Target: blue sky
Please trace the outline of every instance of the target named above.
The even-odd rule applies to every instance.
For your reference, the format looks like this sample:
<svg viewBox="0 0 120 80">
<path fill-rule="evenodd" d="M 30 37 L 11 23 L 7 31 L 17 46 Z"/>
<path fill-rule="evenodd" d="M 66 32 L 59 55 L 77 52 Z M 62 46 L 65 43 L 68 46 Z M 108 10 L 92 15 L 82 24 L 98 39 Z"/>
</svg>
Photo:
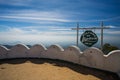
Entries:
<svg viewBox="0 0 120 80">
<path fill-rule="evenodd" d="M 66 45 L 75 45 L 75 43 L 76 35 L 75 37 L 76 32 L 71 30 L 71 28 L 76 27 L 76 22 L 80 22 L 80 27 L 100 27 L 100 22 L 103 21 L 105 26 L 111 27 L 111 29 L 107 30 L 105 30 L 104 37 L 105 35 L 104 41 L 112 44 L 118 46 L 120 45 L 119 43 L 120 39 L 119 37 L 120 35 L 120 0 L 0 0 L 0 44 L 14 44 L 19 43 L 32 44 L 41 43 L 47 45 L 55 44 L 59 44 L 62 45 L 66 43 Z M 99 38 L 99 35 L 100 31 L 95 31 L 98 35 Z M 80 30 L 80 34 L 81 34 L 85 31 Z M 80 43 L 78 44 L 82 45 L 84 44 Z M 96 44 L 99 45 L 99 42 Z"/>
</svg>

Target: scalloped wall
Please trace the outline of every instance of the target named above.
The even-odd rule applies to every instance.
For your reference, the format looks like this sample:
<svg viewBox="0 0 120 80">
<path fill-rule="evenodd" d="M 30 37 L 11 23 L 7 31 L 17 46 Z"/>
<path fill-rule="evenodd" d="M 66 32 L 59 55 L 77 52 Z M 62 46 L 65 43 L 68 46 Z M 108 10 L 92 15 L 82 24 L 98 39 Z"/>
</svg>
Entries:
<svg viewBox="0 0 120 80">
<path fill-rule="evenodd" d="M 107 55 L 103 55 L 105 54 L 100 50 L 97 48 L 93 47 L 89 48 L 82 52 L 81 51 L 78 47 L 74 46 L 71 46 L 65 49 L 64 50 L 61 46 L 57 45 L 52 45 L 47 49 L 44 45 L 38 44 L 35 45 L 30 48 L 29 49 L 26 45 L 22 44 L 18 44 L 14 46 L 10 49 L 5 48 L 7 47 L 1 46 L 0 47 L 0 59 L 18 58 L 43 58 L 56 59 L 63 60 L 75 63 L 86 66 L 99 69 L 104 70 L 105 70 L 113 72 L 118 73 L 119 76 L 120 74 L 120 50 L 116 50 L 111 52 Z"/>
</svg>

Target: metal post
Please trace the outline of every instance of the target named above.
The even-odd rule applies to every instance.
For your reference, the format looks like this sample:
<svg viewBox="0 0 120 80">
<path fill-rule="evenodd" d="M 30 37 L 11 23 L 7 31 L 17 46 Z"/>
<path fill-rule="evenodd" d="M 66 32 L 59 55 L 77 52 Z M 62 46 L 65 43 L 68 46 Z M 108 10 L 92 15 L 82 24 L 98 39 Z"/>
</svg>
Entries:
<svg viewBox="0 0 120 80">
<path fill-rule="evenodd" d="M 103 22 L 101 22 L 101 50 L 103 50 Z"/>
<path fill-rule="evenodd" d="M 101 35 L 100 38 L 101 36 L 100 46 L 102 51 L 103 47 L 102 49 L 103 45 L 103 29 L 110 29 L 110 27 L 105 27 L 103 26 L 103 22 L 101 22 L 100 26 L 102 27 L 95 27 L 87 28 L 89 27 L 79 28 L 79 23 L 77 23 L 77 28 L 72 28 L 72 30 L 76 30 L 77 34 L 76 35 L 76 46 L 78 46 L 78 42 L 79 34 L 79 30 L 83 30 L 92 29 L 96 29 L 101 30 Z"/>
<path fill-rule="evenodd" d="M 77 23 L 77 37 L 76 42 L 76 46 L 78 46 L 78 42 L 79 34 L 79 23 Z"/>
</svg>

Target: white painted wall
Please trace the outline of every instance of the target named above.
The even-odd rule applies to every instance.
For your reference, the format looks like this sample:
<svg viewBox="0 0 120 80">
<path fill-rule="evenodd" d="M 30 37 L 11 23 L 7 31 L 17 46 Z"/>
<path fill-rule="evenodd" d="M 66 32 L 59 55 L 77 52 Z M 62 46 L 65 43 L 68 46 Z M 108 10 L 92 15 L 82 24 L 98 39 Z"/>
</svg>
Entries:
<svg viewBox="0 0 120 80">
<path fill-rule="evenodd" d="M 46 49 L 47 51 L 46 47 L 45 47 L 41 44 L 37 44 L 33 46 L 29 49 L 28 53 L 28 57 L 33 58 L 41 58 L 41 54 L 44 53 L 45 53 Z"/>
<path fill-rule="evenodd" d="M 63 53 L 63 59 L 61 60 L 70 61 L 68 62 L 78 63 L 79 65 L 79 58 L 81 54 L 81 52 L 79 48 L 75 46 L 71 46 L 66 49 L 65 50 Z"/>
<path fill-rule="evenodd" d="M 110 71 L 120 73 L 120 50 L 116 50 L 111 52 L 107 55 L 105 55 L 104 59 L 105 57 L 105 61 L 103 62 L 105 62 L 104 65 L 104 69 Z"/>
<path fill-rule="evenodd" d="M 117 73 L 120 75 L 120 50 L 116 50 L 111 52 L 107 55 L 104 55 L 102 51 L 97 48 L 93 47 L 90 48 L 82 52 L 81 52 L 79 48 L 75 46 L 71 46 L 65 49 L 64 50 L 61 46 L 57 45 L 51 45 L 48 49 L 44 46 L 40 44 L 37 44 L 33 46 L 29 49 L 28 47 L 23 44 L 18 44 L 14 46 L 10 49 L 10 50 L 3 46 L 0 46 L 0 59 L 13 58 L 27 58 L 25 57 L 32 58 L 43 58 L 56 59 L 63 60 L 75 63 L 86 66 L 99 69 L 104 70 L 105 70 Z"/>
<path fill-rule="evenodd" d="M 90 48 L 84 51 L 82 56 L 80 58 L 80 63 L 78 64 L 80 64 L 91 67 L 95 68 L 99 68 L 100 69 L 104 68 L 104 56 L 102 55 L 104 55 L 102 51 L 97 48 L 93 47 Z"/>
<path fill-rule="evenodd" d="M 62 61 L 63 56 L 63 52 L 64 50 L 61 46 L 57 45 L 51 45 L 46 51 L 42 53 L 41 58 L 45 58 L 56 59 L 61 59 Z"/>
<path fill-rule="evenodd" d="M 4 59 L 7 58 L 7 54 L 8 50 L 6 47 L 2 46 L 0 46 L 0 59 Z"/>
<path fill-rule="evenodd" d="M 28 57 L 28 52 L 29 48 L 23 44 L 18 44 L 14 46 L 8 51 L 7 57 L 8 56 L 7 58 L 23 58 Z"/>
</svg>

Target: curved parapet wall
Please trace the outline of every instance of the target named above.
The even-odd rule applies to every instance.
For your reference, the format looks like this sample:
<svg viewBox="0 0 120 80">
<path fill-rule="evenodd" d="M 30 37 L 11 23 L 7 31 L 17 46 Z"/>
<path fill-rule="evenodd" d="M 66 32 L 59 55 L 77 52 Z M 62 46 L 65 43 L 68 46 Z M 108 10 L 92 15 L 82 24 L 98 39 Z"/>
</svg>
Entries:
<svg viewBox="0 0 120 80">
<path fill-rule="evenodd" d="M 79 65 L 79 58 L 81 54 L 81 52 L 79 48 L 75 46 L 71 46 L 66 49 L 65 50 L 63 54 L 63 60 L 75 63 L 78 63 Z"/>
<path fill-rule="evenodd" d="M 111 52 L 107 55 L 104 55 L 102 51 L 97 48 L 93 47 L 89 48 L 86 50 L 82 52 L 81 52 L 79 48 L 75 46 L 71 46 L 65 49 L 64 50 L 61 46 L 57 45 L 51 45 L 48 49 L 44 46 L 40 44 L 37 44 L 33 46 L 29 49 L 26 45 L 22 44 L 18 44 L 14 46 L 10 49 L 10 50 L 3 46 L 0 46 L 0 59 L 13 58 L 43 58 L 56 59 L 63 60 L 75 63 L 86 66 L 99 69 L 104 70 L 105 70 L 117 73 L 120 75 L 120 50 L 116 50 Z"/>
<path fill-rule="evenodd" d="M 0 59 L 2 59 L 7 58 L 7 54 L 8 50 L 6 47 L 2 46 L 0 46 Z"/>
<path fill-rule="evenodd" d="M 43 45 L 41 44 L 37 44 L 33 46 L 29 49 L 28 53 L 28 57 L 35 58 L 40 58 L 42 53 L 46 52 L 44 51 L 48 49 Z"/>
<path fill-rule="evenodd" d="M 63 55 L 63 52 L 64 50 L 61 46 L 57 45 L 52 45 L 48 48 L 49 49 L 41 54 L 41 58 L 45 58 L 56 59 L 62 59 Z"/>
<path fill-rule="evenodd" d="M 107 55 L 105 55 L 105 62 L 104 66 L 105 70 L 112 71 L 112 72 L 116 72 L 120 73 L 120 50 L 116 50 L 111 52 Z"/>
<path fill-rule="evenodd" d="M 27 53 L 29 48 L 23 44 L 18 44 L 14 46 L 8 51 L 7 57 L 8 56 L 7 58 L 23 58 L 28 57 L 28 54 Z"/>
<path fill-rule="evenodd" d="M 104 55 L 102 51 L 97 48 L 93 47 L 92 47 L 88 49 L 83 52 L 83 54 L 80 59 L 80 64 L 91 67 L 95 68 L 99 68 L 101 69 L 105 66 L 103 65 L 104 63 L 104 56 L 102 55 Z"/>
</svg>

